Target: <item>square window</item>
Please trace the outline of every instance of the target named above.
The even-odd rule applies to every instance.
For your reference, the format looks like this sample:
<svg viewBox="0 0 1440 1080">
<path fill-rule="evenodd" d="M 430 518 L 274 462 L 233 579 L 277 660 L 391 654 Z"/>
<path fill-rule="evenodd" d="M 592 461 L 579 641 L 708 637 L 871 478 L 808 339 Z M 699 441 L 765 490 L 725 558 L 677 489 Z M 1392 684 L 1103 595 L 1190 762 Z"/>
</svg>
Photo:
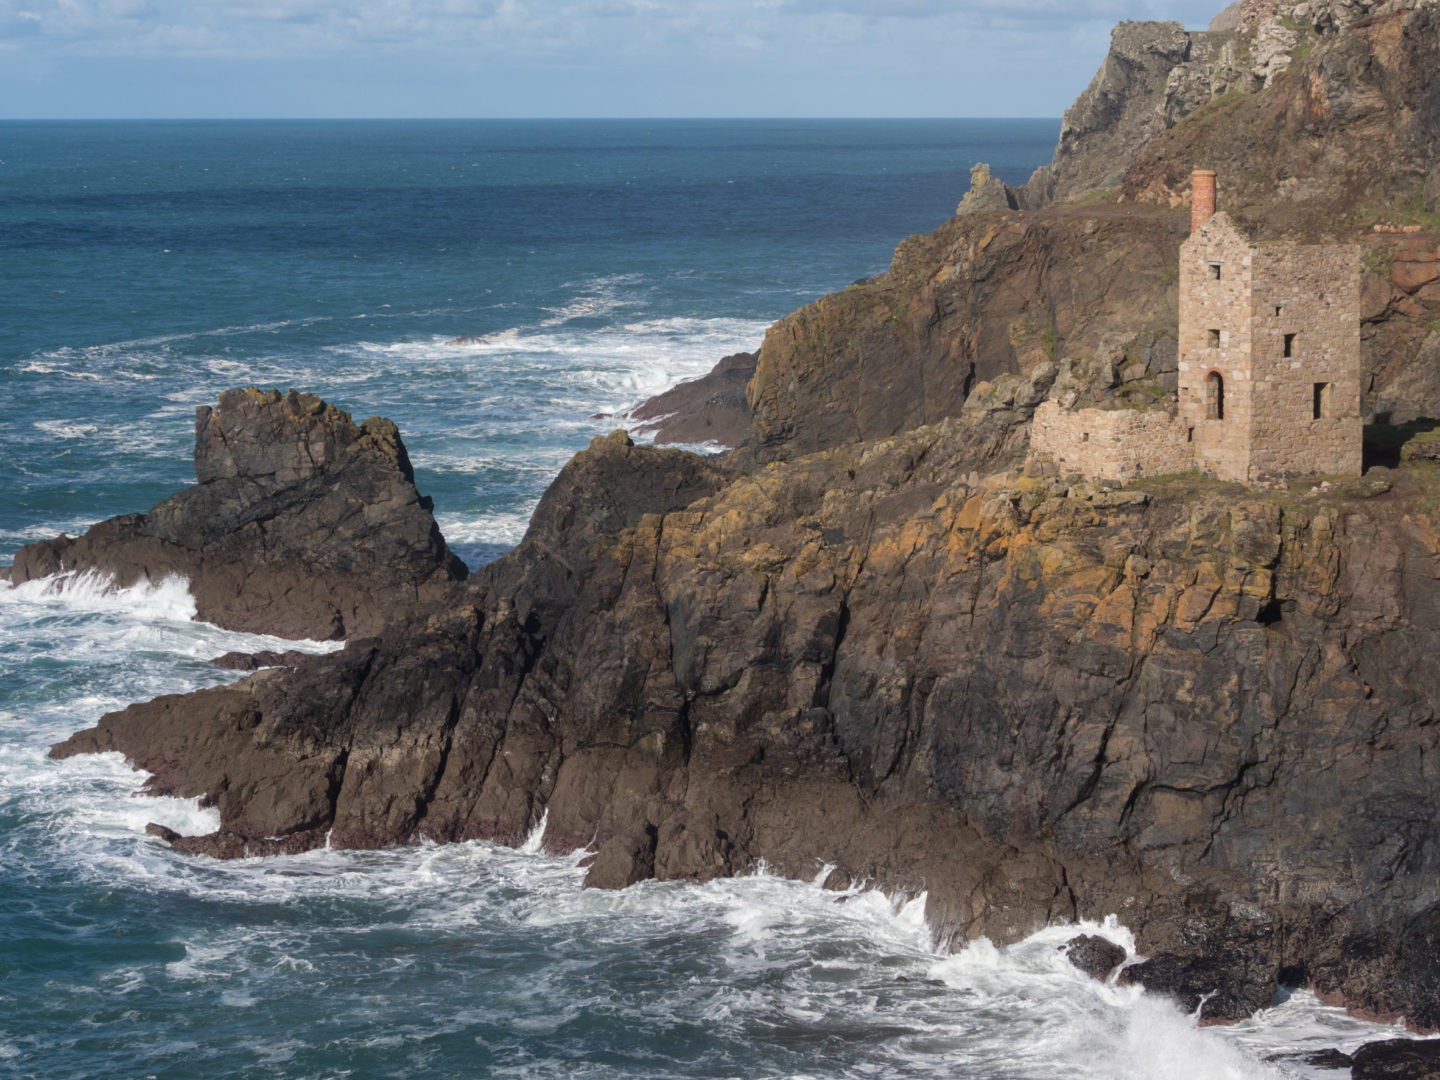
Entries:
<svg viewBox="0 0 1440 1080">
<path fill-rule="evenodd" d="M 1212 348 L 1219 348 L 1220 344 L 1220 329 L 1207 329 L 1207 347 Z"/>
<path fill-rule="evenodd" d="M 1208 263 L 1208 271 L 1209 277 L 1214 280 L 1221 280 L 1221 263 Z"/>
</svg>

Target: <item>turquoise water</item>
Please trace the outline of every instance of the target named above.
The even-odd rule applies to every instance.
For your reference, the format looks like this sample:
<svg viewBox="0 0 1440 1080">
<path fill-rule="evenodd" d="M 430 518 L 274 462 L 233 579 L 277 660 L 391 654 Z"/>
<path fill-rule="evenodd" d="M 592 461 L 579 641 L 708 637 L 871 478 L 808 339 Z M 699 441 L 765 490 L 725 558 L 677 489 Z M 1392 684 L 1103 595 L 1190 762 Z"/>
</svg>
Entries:
<svg viewBox="0 0 1440 1080">
<path fill-rule="evenodd" d="M 25 542 L 151 505 L 191 479 L 192 410 L 232 385 L 313 390 L 356 414 L 396 419 L 448 539 L 473 566 L 513 546 L 548 479 L 619 410 L 760 340 L 767 324 L 814 297 L 885 268 L 900 237 L 937 226 L 954 208 L 976 159 L 1017 182 L 1051 153 L 1054 121 L 0 124 L 0 564 Z M 584 892 L 577 860 L 475 844 L 222 863 L 175 854 L 143 832 L 150 820 L 192 833 L 216 825 L 191 802 L 133 798 L 140 779 L 113 755 L 49 762 L 45 747 L 128 702 L 231 680 L 207 658 L 281 643 L 197 624 L 183 582 L 116 593 L 95 580 L 0 588 L 0 1075 L 47 1077 L 1247 1077 L 1320 1074 L 1261 1060 L 1288 1047 L 1350 1046 L 1375 1033 L 1302 995 L 1239 1029 L 1203 1031 L 1165 1002 L 1083 980 L 1055 951 L 1068 927 L 998 952 L 982 942 L 951 958 L 934 954 L 916 905 L 858 893 L 842 905 L 813 884 L 759 877 L 699 886 L 646 884 L 619 894 Z"/>
</svg>

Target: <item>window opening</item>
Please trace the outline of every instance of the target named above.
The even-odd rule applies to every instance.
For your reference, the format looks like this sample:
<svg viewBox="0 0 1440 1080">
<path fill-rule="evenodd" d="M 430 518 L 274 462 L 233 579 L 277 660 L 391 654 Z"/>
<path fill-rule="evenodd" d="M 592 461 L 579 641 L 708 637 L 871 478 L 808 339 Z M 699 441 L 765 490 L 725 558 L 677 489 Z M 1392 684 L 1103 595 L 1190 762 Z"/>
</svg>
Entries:
<svg viewBox="0 0 1440 1080">
<path fill-rule="evenodd" d="M 1221 263 L 1208 263 L 1208 269 L 1209 277 L 1214 280 L 1221 280 Z"/>
<path fill-rule="evenodd" d="M 1314 383 L 1313 388 L 1313 406 L 1312 419 L 1320 419 L 1331 414 L 1330 405 L 1330 383 Z"/>
<path fill-rule="evenodd" d="M 1209 348 L 1219 348 L 1220 344 L 1220 329 L 1207 329 L 1207 344 Z"/>
<path fill-rule="evenodd" d="M 1286 359 L 1294 357 L 1295 343 L 1297 335 L 1293 333 L 1283 335 L 1283 355 Z"/>
<path fill-rule="evenodd" d="M 1219 372 L 1212 371 L 1207 376 L 1205 382 L 1205 396 L 1206 418 L 1216 420 L 1224 420 L 1224 395 L 1223 380 Z"/>
<path fill-rule="evenodd" d="M 1274 308 L 1274 313 L 1277 318 L 1281 317 L 1283 309 L 1282 305 L 1276 305 Z"/>
</svg>

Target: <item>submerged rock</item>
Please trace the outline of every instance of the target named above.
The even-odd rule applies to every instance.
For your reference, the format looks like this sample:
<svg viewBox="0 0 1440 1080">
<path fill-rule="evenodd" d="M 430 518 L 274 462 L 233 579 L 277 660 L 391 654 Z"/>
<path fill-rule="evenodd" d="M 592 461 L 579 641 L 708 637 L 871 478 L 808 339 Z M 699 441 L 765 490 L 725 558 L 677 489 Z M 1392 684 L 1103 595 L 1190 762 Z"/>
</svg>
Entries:
<svg viewBox="0 0 1440 1080">
<path fill-rule="evenodd" d="M 409 460 L 395 424 L 376 416 L 357 426 L 347 414 L 312 395 L 251 389 L 225 391 L 214 409 L 204 405 L 196 411 L 195 486 L 181 491 L 144 514 L 128 514 L 101 522 L 76 540 L 63 536 L 23 547 L 8 574 L 13 584 L 67 572 L 98 571 L 121 587 L 177 576 L 188 580 L 198 619 L 230 629 L 297 638 L 330 639 L 374 633 L 401 610 L 435 600 L 467 575 L 464 565 L 448 549 L 432 515 L 430 500 L 418 494 Z"/>
</svg>

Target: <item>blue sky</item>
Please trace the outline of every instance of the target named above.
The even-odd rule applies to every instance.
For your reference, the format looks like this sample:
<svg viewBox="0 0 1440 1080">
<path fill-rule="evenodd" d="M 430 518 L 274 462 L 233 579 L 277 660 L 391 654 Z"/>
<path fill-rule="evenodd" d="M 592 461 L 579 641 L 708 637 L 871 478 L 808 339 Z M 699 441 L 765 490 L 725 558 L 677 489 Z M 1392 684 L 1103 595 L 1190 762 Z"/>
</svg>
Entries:
<svg viewBox="0 0 1440 1080">
<path fill-rule="evenodd" d="M 0 0 L 0 118 L 180 117 L 567 117 L 1058 116 L 1085 85 L 1104 55 L 1110 27 L 1121 19 L 1167 18 L 1203 28 L 1223 0 L 682 0 Z"/>
</svg>

